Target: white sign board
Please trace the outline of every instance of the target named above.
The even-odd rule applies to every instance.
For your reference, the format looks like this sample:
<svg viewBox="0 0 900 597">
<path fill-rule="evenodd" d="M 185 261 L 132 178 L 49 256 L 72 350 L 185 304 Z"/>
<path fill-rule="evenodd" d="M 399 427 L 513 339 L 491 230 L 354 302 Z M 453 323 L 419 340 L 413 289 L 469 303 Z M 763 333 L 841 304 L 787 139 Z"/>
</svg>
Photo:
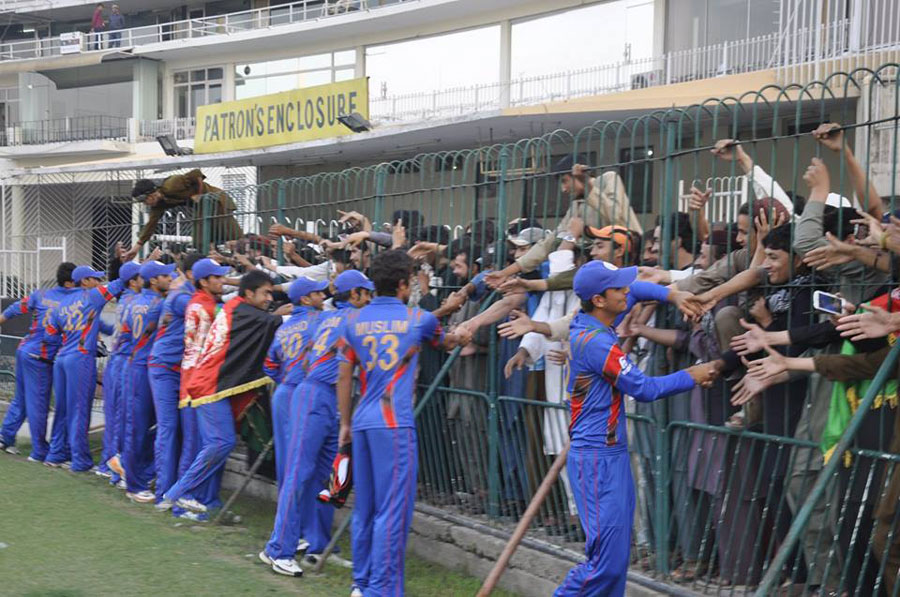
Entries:
<svg viewBox="0 0 900 597">
<path fill-rule="evenodd" d="M 77 31 L 75 32 L 62 33 L 60 36 L 60 54 L 68 54 L 79 53 L 82 51 L 83 33 Z"/>
</svg>

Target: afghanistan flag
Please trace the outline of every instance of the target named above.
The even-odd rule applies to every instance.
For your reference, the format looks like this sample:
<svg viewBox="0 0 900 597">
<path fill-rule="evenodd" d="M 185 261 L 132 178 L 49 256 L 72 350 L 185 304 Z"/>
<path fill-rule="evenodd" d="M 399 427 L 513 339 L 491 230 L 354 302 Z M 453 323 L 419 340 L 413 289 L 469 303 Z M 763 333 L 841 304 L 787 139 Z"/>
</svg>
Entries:
<svg viewBox="0 0 900 597">
<path fill-rule="evenodd" d="M 246 303 L 243 298 L 238 297 L 228 301 L 218 313 L 206 337 L 202 352 L 186 387 L 194 406 L 231 398 L 235 418 L 239 419 L 259 394 L 256 390 L 269 383 L 269 378 L 263 374 L 263 361 L 277 329 L 283 321 L 281 317 L 261 310 Z"/>
<path fill-rule="evenodd" d="M 820 446 L 823 453 L 823 459 L 827 463 L 833 455 L 835 448 L 871 384 L 871 379 L 857 382 L 834 382 L 827 420 L 823 432 Z M 894 378 L 890 378 L 876 397 L 872 405 L 873 410 L 880 408 L 886 403 L 895 408 L 898 400 L 898 381 Z M 874 298 L 871 302 L 860 306 L 863 310 L 870 304 L 892 312 L 898 310 L 898 298 L 891 293 Z M 853 344 L 845 340 L 841 350 L 841 355 L 851 355 L 857 352 Z M 845 466 L 850 466 L 850 452 L 843 454 Z M 896 342 L 896 334 L 890 334 L 887 339 L 891 346 Z"/>
</svg>

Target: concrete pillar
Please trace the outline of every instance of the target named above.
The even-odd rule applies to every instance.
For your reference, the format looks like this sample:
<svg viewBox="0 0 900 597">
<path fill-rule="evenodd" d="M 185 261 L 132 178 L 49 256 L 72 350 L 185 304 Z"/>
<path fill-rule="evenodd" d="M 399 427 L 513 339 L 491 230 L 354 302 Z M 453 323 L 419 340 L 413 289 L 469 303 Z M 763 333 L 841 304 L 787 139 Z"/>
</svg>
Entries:
<svg viewBox="0 0 900 597">
<path fill-rule="evenodd" d="M 224 66 L 223 80 L 222 101 L 225 102 L 234 100 L 236 93 L 236 81 L 235 70 L 236 64 L 229 63 Z"/>
<path fill-rule="evenodd" d="M 653 26 L 652 49 L 652 56 L 656 57 L 660 57 L 667 51 L 666 44 L 666 22 L 667 14 L 666 10 L 667 4 L 667 0 L 654 0 L 653 11 Z"/>
<path fill-rule="evenodd" d="M 157 120 L 159 113 L 159 62 L 139 59 L 134 62 L 132 84 L 132 98 L 133 102 L 132 117 L 137 120 Z"/>
<path fill-rule="evenodd" d="M 364 46 L 357 46 L 355 49 L 356 56 L 355 57 L 355 67 L 354 78 L 360 78 L 366 76 L 366 55 Z"/>
<path fill-rule="evenodd" d="M 511 59 L 511 23 L 508 19 L 500 23 L 500 37 L 499 70 L 500 92 L 500 108 L 506 108 L 510 106 Z"/>
</svg>

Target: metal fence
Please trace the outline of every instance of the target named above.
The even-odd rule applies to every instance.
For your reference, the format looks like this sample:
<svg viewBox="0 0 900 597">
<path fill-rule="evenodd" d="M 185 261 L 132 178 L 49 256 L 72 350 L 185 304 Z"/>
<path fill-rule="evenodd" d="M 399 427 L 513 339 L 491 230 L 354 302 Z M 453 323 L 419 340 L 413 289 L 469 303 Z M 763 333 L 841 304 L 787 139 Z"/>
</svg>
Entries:
<svg viewBox="0 0 900 597">
<path fill-rule="evenodd" d="M 283 238 L 270 244 L 263 236 L 274 221 L 336 242 L 344 231 L 337 210 L 365 213 L 377 232 L 405 219 L 407 241 L 434 241 L 466 256 L 452 269 L 453 250 L 441 249 L 426 261 L 416 279 L 415 302 L 431 310 L 479 270 L 504 266 L 515 249 L 505 241 L 509 221 L 526 216 L 555 233 L 571 203 L 554 164 L 570 155 L 595 167 L 595 185 L 605 193 L 626 192 L 637 215 L 626 223 L 659 250 L 660 264 L 677 271 L 702 252 L 694 213 L 691 232 L 671 225 L 690 185 L 709 186 L 719 202 L 707 212 L 714 227 L 740 224 L 737 202 L 778 194 L 773 182 L 760 183 L 767 172 L 799 207 L 798 195 L 809 195 L 802 175 L 813 156 L 821 157 L 831 172 L 831 191 L 868 207 L 876 199 L 867 191 L 858 194 L 846 160 L 815 142 L 809 132 L 824 121 L 842 123 L 845 140 L 863 164 L 864 177 L 893 210 L 898 187 L 898 64 L 834 75 L 822 82 L 761 90 L 680 109 L 662 110 L 623 121 L 600 121 L 577 132 L 555 131 L 542 137 L 470 150 L 421 155 L 411 159 L 227 189 L 234 207 L 217 192 L 160 231 L 205 251 L 212 244 L 221 252 L 284 255 L 292 248 Z M 858 595 L 897 594 L 895 464 L 900 458 L 893 446 L 897 405 L 893 349 L 868 386 L 837 386 L 818 374 L 768 389 L 760 396 L 761 418 L 745 412 L 743 427 L 725 423 L 740 410 L 729 402 L 740 371 L 711 388 L 648 404 L 628 401 L 629 447 L 637 499 L 633 539 L 633 569 L 700 591 L 771 594 L 784 582 L 795 582 L 797 591 L 821 585 Z M 521 370 L 504 368 L 523 345 L 500 338 L 489 324 L 476 332 L 473 347 L 446 355 L 427 350 L 421 355 L 417 415 L 419 438 L 419 501 L 505 530 L 516 521 L 569 436 L 564 368 L 548 357 L 561 345 L 543 344 L 540 360 Z M 93 208 L 84 210 L 82 199 L 61 217 L 48 218 L 46 181 L 10 181 L 1 239 L 22 244 L 47 236 L 84 239 L 91 230 L 91 247 L 108 248 L 113 239 L 134 239 L 142 220 L 125 195 L 136 173 L 107 174 Z M 650 321 L 659 332 L 671 330 L 672 346 L 638 340 L 631 352 L 639 367 L 657 375 L 719 356 L 716 313 L 695 326 L 683 322 L 672 307 L 657 305 Z M 761 294 L 790 329 L 819 322 L 810 308 L 799 315 L 789 309 L 816 288 L 849 284 L 866 300 L 897 283 L 890 275 L 876 282 L 851 275 L 817 282 L 792 261 L 796 270 L 787 286 L 763 286 Z M 546 548 L 579 550 L 584 539 L 567 474 L 560 477 L 529 533 Z M 553 318 L 577 304 L 569 290 L 506 298 L 476 289 L 467 306 L 447 323 L 452 326 L 512 305 Z M 820 443 L 830 407 L 855 396 L 855 411 L 831 459 L 825 464 Z M 738 138 L 754 167 L 714 158 L 709 149 L 721 138 Z M 742 316 L 764 320 L 755 307 L 759 294 L 729 305 Z M 723 249 L 738 271 L 737 241 L 730 237 Z M 363 268 L 371 256 L 365 246 L 348 257 Z M 845 347 L 833 340 L 806 353 L 836 352 Z M 83 219 L 96 208 L 117 214 L 106 220 Z M 315 250 L 302 242 L 293 251 L 314 260 Z M 41 202 L 18 201 L 22 194 L 37 193 Z M 26 219 L 21 209 L 39 210 Z M 628 258 L 640 263 L 642 251 Z"/>
</svg>

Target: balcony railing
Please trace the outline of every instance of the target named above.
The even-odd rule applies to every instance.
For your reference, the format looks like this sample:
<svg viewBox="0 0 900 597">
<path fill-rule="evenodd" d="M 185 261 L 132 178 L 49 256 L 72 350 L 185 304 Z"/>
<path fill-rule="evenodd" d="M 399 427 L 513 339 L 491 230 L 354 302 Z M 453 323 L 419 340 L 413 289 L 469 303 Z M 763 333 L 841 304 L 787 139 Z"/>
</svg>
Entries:
<svg viewBox="0 0 900 597">
<path fill-rule="evenodd" d="M 60 36 L 0 43 L 0 60 L 11 60 L 41 58 L 73 53 L 132 47 L 212 36 L 224 36 L 237 33 L 323 19 L 360 11 L 369 11 L 404 2 L 419 2 L 423 0 L 381 0 L 370 4 L 369 0 L 302 0 L 294 3 L 232 13 L 97 33 L 67 34 Z"/>
<path fill-rule="evenodd" d="M 0 132 L 0 145 L 5 146 L 37 145 L 50 143 L 97 140 L 116 140 L 127 141 L 129 137 L 129 118 L 106 116 L 76 116 L 72 117 L 33 121 L 26 121 L 15 123 Z"/>
</svg>

